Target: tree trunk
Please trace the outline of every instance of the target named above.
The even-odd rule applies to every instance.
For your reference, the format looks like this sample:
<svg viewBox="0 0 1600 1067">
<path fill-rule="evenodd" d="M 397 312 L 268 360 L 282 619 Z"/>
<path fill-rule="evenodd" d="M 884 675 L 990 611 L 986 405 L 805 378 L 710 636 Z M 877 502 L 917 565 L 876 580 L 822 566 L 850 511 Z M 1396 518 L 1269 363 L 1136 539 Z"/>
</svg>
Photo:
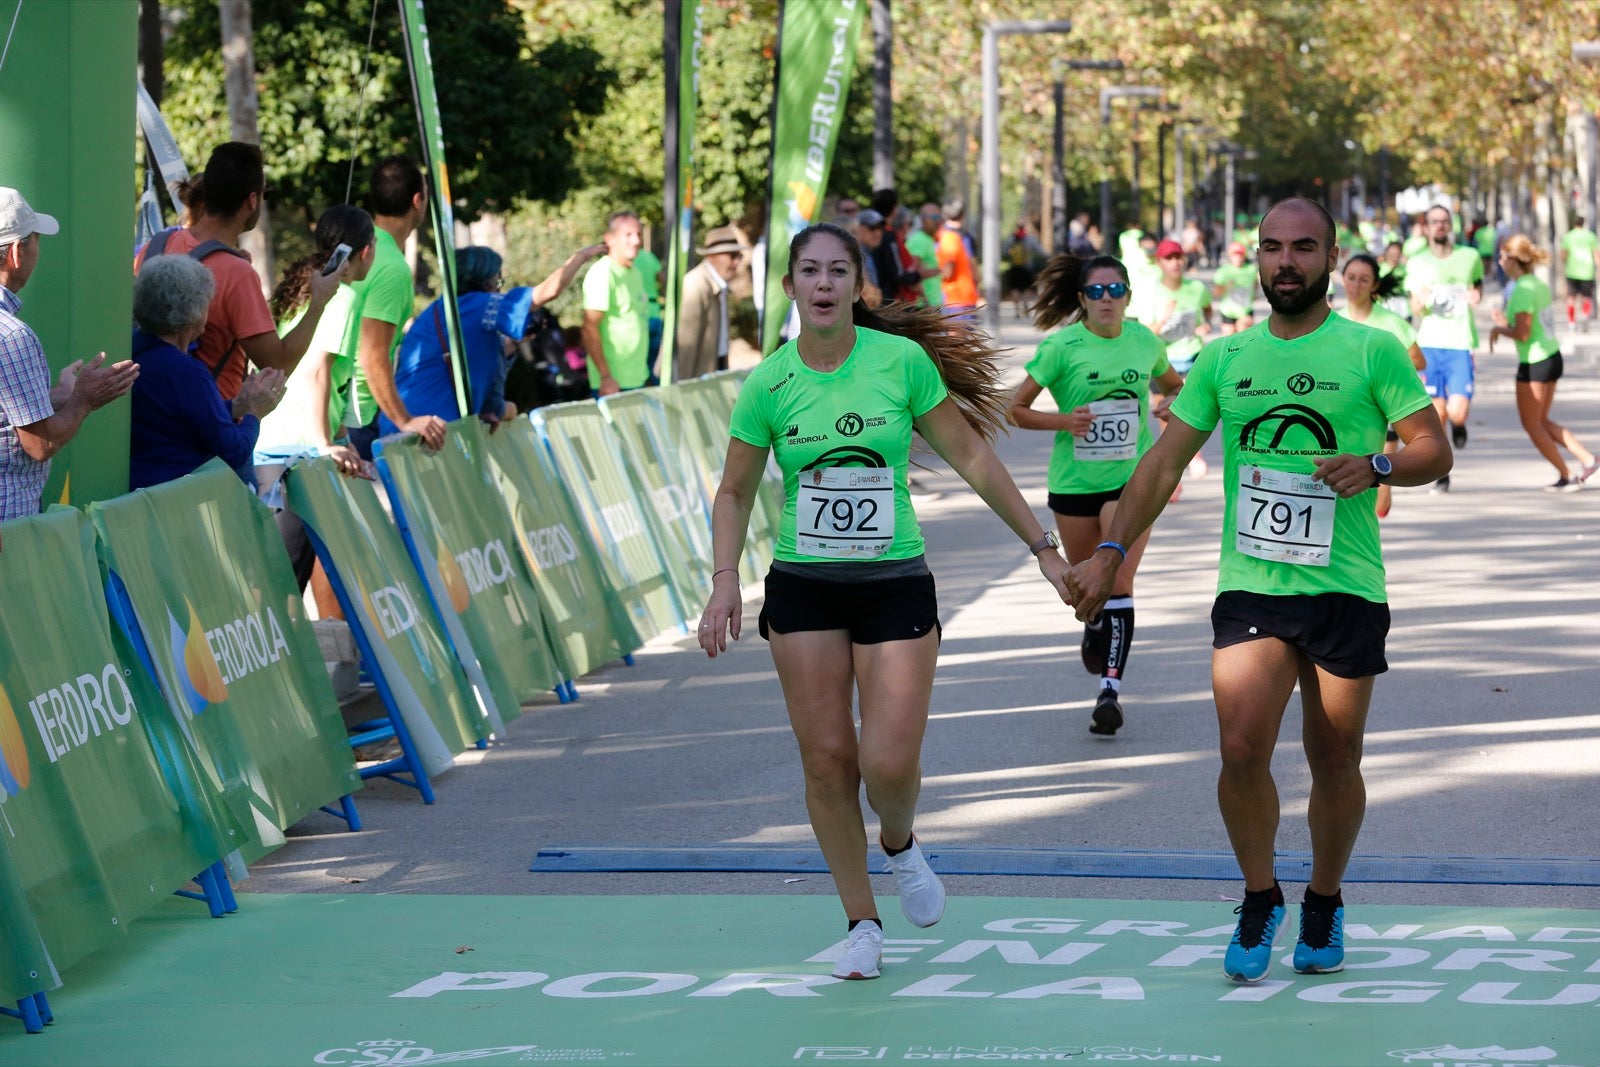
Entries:
<svg viewBox="0 0 1600 1067">
<path fill-rule="evenodd" d="M 159 106 L 164 95 L 164 47 L 161 17 L 160 0 L 140 0 L 139 17 L 139 60 L 141 81 L 153 101 Z"/>
<path fill-rule="evenodd" d="M 252 40 L 252 16 L 250 0 L 219 0 L 219 5 L 226 94 L 232 138 L 236 141 L 259 144 L 258 111 Z M 252 264 L 261 281 L 264 294 L 271 292 L 274 277 L 268 208 L 264 200 L 258 225 L 241 236 L 241 248 L 250 255 Z"/>
</svg>

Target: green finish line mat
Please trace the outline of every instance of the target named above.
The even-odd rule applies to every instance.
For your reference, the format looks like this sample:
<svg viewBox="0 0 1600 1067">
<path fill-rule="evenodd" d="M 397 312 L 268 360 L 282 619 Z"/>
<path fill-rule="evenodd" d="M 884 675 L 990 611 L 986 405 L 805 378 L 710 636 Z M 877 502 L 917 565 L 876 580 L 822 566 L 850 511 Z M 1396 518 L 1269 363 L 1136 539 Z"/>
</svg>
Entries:
<svg viewBox="0 0 1600 1067">
<path fill-rule="evenodd" d="M 50 1000 L 58 1021 L 38 1036 L 0 1018 L 0 1064 L 249 1067 L 253 1065 L 608 1064 L 630 1067 L 750 1067 L 799 1063 L 1111 1063 L 1222 1064 L 1237 1067 L 1358 1067 L 1405 1064 L 1427 1067 L 1600 1067 L 1600 911 L 1350 905 L 1348 970 L 1338 975 L 1298 976 L 1287 966 L 1299 909 L 1292 905 L 1269 981 L 1243 988 L 1221 977 L 1220 957 L 1234 920 L 1230 903 L 952 897 L 942 923 L 928 930 L 910 928 L 886 896 L 887 941 L 882 979 L 847 983 L 827 976 L 845 928 L 834 899 L 820 896 L 543 897 L 241 895 L 238 913 L 215 921 L 191 904 L 175 901 L 135 925 L 125 941 L 69 970 Z"/>
</svg>

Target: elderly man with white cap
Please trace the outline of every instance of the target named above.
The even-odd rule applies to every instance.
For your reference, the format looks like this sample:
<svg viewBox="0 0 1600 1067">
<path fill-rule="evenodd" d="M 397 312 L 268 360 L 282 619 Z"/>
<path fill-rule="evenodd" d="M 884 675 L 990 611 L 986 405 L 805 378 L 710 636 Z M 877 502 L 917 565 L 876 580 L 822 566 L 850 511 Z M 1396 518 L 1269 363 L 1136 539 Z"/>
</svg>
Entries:
<svg viewBox="0 0 1600 1067">
<path fill-rule="evenodd" d="M 90 412 L 128 393 L 139 372 L 132 360 L 106 366 L 103 352 L 87 365 L 79 359 L 63 369 L 53 389 L 45 353 L 34 331 L 17 317 L 22 304 L 17 294 L 30 278 L 39 260 L 39 236 L 59 233 L 59 223 L 52 216 L 35 212 L 17 190 L 0 186 L 0 521 L 38 513 L 51 458 L 74 436 Z"/>
<path fill-rule="evenodd" d="M 722 226 L 708 230 L 706 246 L 696 250 L 704 258 L 686 273 L 676 331 L 676 348 L 673 381 L 683 381 L 726 368 L 729 345 L 728 297 L 730 280 L 744 257 L 744 248 L 734 227 Z"/>
</svg>

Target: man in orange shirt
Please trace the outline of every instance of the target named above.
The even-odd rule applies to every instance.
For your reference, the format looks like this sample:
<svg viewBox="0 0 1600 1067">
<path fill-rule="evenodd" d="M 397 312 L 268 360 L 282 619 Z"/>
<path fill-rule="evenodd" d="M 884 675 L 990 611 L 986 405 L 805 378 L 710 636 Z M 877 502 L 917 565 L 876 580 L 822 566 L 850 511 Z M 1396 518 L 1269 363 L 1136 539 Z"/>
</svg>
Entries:
<svg viewBox="0 0 1600 1067">
<path fill-rule="evenodd" d="M 944 301 L 947 312 L 959 317 L 968 317 L 977 305 L 978 293 L 973 260 L 962 231 L 965 204 L 958 198 L 943 204 L 944 225 L 938 237 L 937 260 L 941 270 Z"/>
<path fill-rule="evenodd" d="M 280 338 L 257 275 L 246 254 L 237 248 L 240 236 L 256 226 L 268 188 L 259 146 L 233 141 L 215 147 L 189 204 L 192 226 L 157 235 L 136 257 L 136 271 L 148 255 L 196 255 L 213 275 L 217 286 L 195 354 L 208 366 L 224 400 L 232 403 L 245 379 L 246 363 L 291 373 L 308 348 L 323 310 L 341 282 L 343 272 L 328 276 L 312 273 L 307 311 L 296 327 Z"/>
</svg>

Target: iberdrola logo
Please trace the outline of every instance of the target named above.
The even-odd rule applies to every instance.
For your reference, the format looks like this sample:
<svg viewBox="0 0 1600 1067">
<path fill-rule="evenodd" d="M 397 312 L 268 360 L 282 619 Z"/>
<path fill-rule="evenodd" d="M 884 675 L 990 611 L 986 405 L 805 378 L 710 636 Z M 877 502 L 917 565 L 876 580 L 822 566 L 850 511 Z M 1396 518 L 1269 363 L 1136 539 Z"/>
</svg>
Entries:
<svg viewBox="0 0 1600 1067">
<path fill-rule="evenodd" d="M 464 613 L 469 605 L 471 592 L 465 575 L 456 559 L 436 536 L 436 562 L 452 608 L 458 614 Z"/>
<path fill-rule="evenodd" d="M 29 785 L 31 772 L 22 731 L 6 692 L 0 687 L 0 804 Z"/>
<path fill-rule="evenodd" d="M 208 706 L 225 701 L 229 695 L 214 655 L 205 637 L 205 633 L 194 607 L 185 599 L 188 616 L 187 628 L 181 625 L 169 608 L 169 637 L 172 660 L 179 673 L 178 683 L 192 715 L 200 715 Z"/>
</svg>

